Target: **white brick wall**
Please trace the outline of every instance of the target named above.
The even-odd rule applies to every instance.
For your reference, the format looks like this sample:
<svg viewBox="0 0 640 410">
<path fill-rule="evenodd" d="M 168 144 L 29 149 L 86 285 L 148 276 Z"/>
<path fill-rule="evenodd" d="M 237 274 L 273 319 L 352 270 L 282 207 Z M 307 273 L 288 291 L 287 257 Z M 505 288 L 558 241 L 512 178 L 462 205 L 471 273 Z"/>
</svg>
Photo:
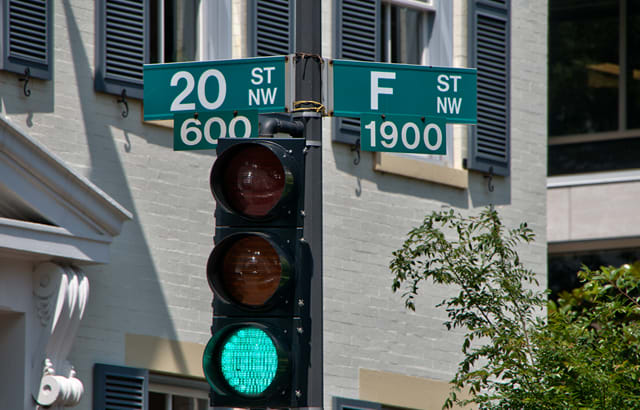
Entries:
<svg viewBox="0 0 640 410">
<path fill-rule="evenodd" d="M 365 368 L 444 380 L 451 379 L 460 358 L 461 335 L 447 331 L 442 324 L 446 317 L 443 311 L 433 306 L 453 290 L 423 284 L 415 313 L 405 311 L 400 296 L 391 292 L 391 277 L 388 267 L 392 251 L 400 247 L 409 230 L 420 223 L 424 215 L 445 205 L 454 207 L 466 214 L 477 214 L 482 207 L 490 203 L 497 204 L 505 223 L 514 225 L 526 220 L 537 236 L 536 242 L 521 249 L 522 260 L 538 273 L 541 284 L 546 284 L 546 5 L 517 0 L 512 3 L 512 86 L 511 90 L 512 174 L 510 178 L 494 178 L 495 192 L 489 193 L 483 175 L 470 174 L 469 191 L 372 172 L 372 154 L 362 153 L 361 165 L 353 166 L 354 155 L 346 145 L 332 144 L 329 131 L 324 133 L 324 247 L 324 300 L 325 406 L 333 395 L 358 398 L 358 368 Z M 331 18 L 323 9 L 324 19 L 323 48 L 327 54 Z M 456 23 L 466 24 L 466 17 L 455 9 Z M 467 34 L 453 24 L 457 38 Z M 456 7 L 464 6 L 467 2 L 455 2 Z M 331 130 L 328 119 L 325 130 Z"/>
<path fill-rule="evenodd" d="M 127 332 L 206 344 L 209 336 L 211 293 L 205 279 L 205 264 L 212 246 L 214 204 L 208 186 L 209 170 L 214 158 L 210 152 L 173 152 L 171 130 L 141 123 L 141 103 L 131 99 L 129 118 L 121 119 L 117 97 L 93 92 L 95 16 L 93 0 L 66 0 L 55 3 L 55 70 L 52 82 L 32 80 L 32 97 L 25 98 L 16 75 L 0 72 L 0 109 L 15 122 L 132 212 L 135 220 L 126 223 L 120 236 L 113 242 L 110 265 L 86 268 L 92 288 L 88 308 L 70 359 L 76 365 L 86 390 L 79 410 L 91 409 L 91 369 L 94 362 L 121 364 L 124 359 L 124 336 Z M 323 151 L 324 159 L 324 343 L 325 407 L 329 409 L 332 396 L 358 397 L 358 368 L 364 368 L 445 380 L 451 378 L 459 358 L 459 336 L 446 331 L 442 325 L 445 315 L 433 306 L 450 290 L 423 285 L 415 314 L 405 310 L 399 295 L 392 294 L 388 263 L 410 229 L 420 223 L 424 215 L 447 205 L 472 214 L 490 202 L 498 204 L 507 225 L 527 221 L 539 237 L 535 244 L 522 249 L 523 260 L 541 275 L 541 282 L 546 284 L 546 5 L 514 0 L 512 15 L 512 176 L 506 180 L 495 177 L 496 192 L 489 194 L 482 175 L 471 175 L 468 191 L 372 171 L 372 154 L 362 152 L 361 165 L 353 166 L 353 155 L 348 146 L 331 143 L 331 119 L 324 119 Z M 332 1 L 323 1 L 323 55 L 332 57 Z M 234 40 L 234 56 L 245 56 L 244 43 Z M 234 13 L 246 14 L 243 1 L 233 0 Z"/>
</svg>

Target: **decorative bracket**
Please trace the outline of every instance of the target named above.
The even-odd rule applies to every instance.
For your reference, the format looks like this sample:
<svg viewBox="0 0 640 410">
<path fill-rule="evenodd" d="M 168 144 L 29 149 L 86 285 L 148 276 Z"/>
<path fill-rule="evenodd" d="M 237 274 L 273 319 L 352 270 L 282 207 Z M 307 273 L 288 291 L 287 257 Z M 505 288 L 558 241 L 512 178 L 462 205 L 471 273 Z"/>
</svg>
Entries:
<svg viewBox="0 0 640 410">
<path fill-rule="evenodd" d="M 360 162 L 361 158 L 361 143 L 359 137 L 351 148 L 351 152 L 355 151 L 356 157 L 353 161 L 353 164 L 357 166 Z"/>
<path fill-rule="evenodd" d="M 126 99 L 126 89 L 123 88 L 122 90 L 120 99 L 117 100 L 117 103 L 122 103 L 124 106 L 123 110 L 121 114 L 122 118 L 124 118 L 128 117 L 129 113 L 129 108 L 128 103 Z"/>
<path fill-rule="evenodd" d="M 493 166 L 490 166 L 489 170 L 489 174 L 484 176 L 485 179 L 487 179 L 487 185 L 489 192 L 494 192 L 493 177 L 494 175 L 493 170 Z"/>
<path fill-rule="evenodd" d="M 31 90 L 30 90 L 28 85 L 31 78 L 30 72 L 30 68 L 26 66 L 24 73 L 24 77 L 19 78 L 19 82 L 24 82 L 23 87 L 23 91 L 25 96 L 28 97 L 31 95 Z"/>
<path fill-rule="evenodd" d="M 36 302 L 36 309 L 41 327 L 41 333 L 37 350 L 33 353 L 32 372 L 32 395 L 39 405 L 57 409 L 78 404 L 84 391 L 82 383 L 76 376 L 75 370 L 67 358 L 84 312 L 88 298 L 89 290 L 88 278 L 77 268 L 47 262 L 36 267 L 33 276 L 33 290 Z"/>
</svg>

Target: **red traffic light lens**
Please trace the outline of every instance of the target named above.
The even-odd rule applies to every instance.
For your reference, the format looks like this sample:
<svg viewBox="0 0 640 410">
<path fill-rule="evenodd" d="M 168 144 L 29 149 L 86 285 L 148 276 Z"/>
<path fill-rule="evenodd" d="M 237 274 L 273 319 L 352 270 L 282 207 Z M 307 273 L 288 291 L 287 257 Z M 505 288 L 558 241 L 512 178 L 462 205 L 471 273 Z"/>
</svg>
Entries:
<svg viewBox="0 0 640 410">
<path fill-rule="evenodd" d="M 268 215 L 271 210 L 277 205 L 283 195 L 287 178 L 285 170 L 279 158 L 267 147 L 256 144 L 247 144 L 241 148 L 233 151 L 233 156 L 227 159 L 222 180 L 222 193 L 228 204 L 233 210 L 249 217 L 260 218 Z"/>
<path fill-rule="evenodd" d="M 256 307 L 263 306 L 273 296 L 280 286 L 283 270 L 279 254 L 269 241 L 259 236 L 251 235 L 235 241 L 227 250 L 222 259 L 220 277 L 222 286 L 229 297 L 236 302 L 247 306 Z"/>
</svg>

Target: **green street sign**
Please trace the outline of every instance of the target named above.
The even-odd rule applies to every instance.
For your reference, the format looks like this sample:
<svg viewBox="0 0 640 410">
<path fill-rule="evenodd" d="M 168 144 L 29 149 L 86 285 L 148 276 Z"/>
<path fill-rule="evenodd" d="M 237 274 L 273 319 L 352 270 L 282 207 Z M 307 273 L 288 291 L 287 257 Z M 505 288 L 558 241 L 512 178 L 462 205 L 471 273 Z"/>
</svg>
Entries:
<svg viewBox="0 0 640 410">
<path fill-rule="evenodd" d="M 284 112 L 289 105 L 290 85 L 290 59 L 285 56 L 242 59 L 144 65 L 144 120 L 172 119 L 175 113 L 188 112 L 257 110 L 259 112 Z"/>
<path fill-rule="evenodd" d="M 442 118 L 448 123 L 476 123 L 477 75 L 476 69 L 420 66 L 416 65 L 364 62 L 347 60 L 333 60 L 330 65 L 329 72 L 328 98 L 329 110 L 335 116 L 359 117 L 363 114 L 393 114 L 426 116 Z"/>
<path fill-rule="evenodd" d="M 196 114 L 192 113 L 180 113 L 174 114 L 174 150 L 193 150 L 216 149 L 219 138 L 253 138 L 258 137 L 258 111 L 250 111 L 236 112 L 238 111 L 205 112 Z"/>
<path fill-rule="evenodd" d="M 446 123 L 443 118 L 396 115 L 379 115 L 363 114 L 360 119 L 361 129 L 361 149 L 365 151 L 446 155 Z"/>
</svg>

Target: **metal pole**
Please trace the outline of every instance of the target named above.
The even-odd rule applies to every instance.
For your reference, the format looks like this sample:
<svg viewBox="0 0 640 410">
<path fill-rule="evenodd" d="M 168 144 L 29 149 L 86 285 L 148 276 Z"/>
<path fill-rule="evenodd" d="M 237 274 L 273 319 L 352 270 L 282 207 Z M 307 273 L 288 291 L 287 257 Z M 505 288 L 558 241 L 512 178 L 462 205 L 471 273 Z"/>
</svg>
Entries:
<svg viewBox="0 0 640 410">
<path fill-rule="evenodd" d="M 302 117 L 305 123 L 305 135 L 308 149 L 305 164 L 305 204 L 304 239 L 309 243 L 313 259 L 313 273 L 311 281 L 311 304 L 310 308 L 311 324 L 311 344 L 310 365 L 308 376 L 308 408 L 323 408 L 323 325 L 322 316 L 323 312 L 322 273 L 323 266 L 322 255 L 322 224 L 322 114 L 313 110 L 294 112 L 294 117 Z M 296 68 L 295 101 L 312 101 L 320 103 L 322 95 L 321 87 L 322 61 L 320 57 L 321 51 L 321 0 L 296 0 L 295 9 L 295 36 Z"/>
</svg>

